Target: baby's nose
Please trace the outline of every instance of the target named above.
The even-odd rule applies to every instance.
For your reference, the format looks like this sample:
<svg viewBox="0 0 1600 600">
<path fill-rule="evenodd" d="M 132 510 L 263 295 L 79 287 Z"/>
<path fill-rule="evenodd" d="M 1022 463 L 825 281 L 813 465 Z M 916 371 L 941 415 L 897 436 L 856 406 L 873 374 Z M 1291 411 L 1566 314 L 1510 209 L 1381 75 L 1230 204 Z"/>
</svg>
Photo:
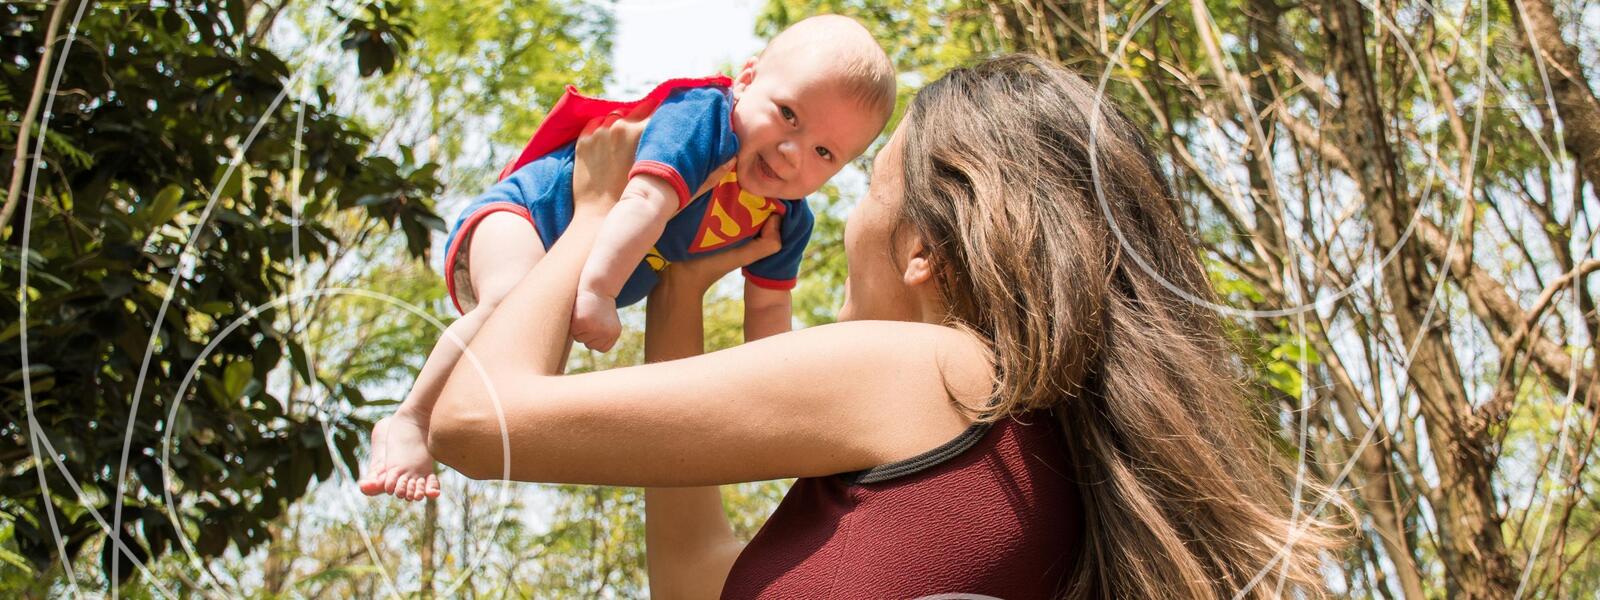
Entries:
<svg viewBox="0 0 1600 600">
<path fill-rule="evenodd" d="M 779 153 L 788 164 L 786 166 L 792 168 L 798 165 L 799 161 L 799 152 L 800 148 L 799 144 L 792 140 L 783 140 L 778 145 L 778 149 Z"/>
</svg>

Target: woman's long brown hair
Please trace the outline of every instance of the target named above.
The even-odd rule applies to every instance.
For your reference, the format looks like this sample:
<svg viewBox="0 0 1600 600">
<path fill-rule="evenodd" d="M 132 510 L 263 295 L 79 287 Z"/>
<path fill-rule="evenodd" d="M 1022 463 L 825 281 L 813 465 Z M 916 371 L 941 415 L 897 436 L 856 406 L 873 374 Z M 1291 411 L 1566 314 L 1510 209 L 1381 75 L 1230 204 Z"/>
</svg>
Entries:
<svg viewBox="0 0 1600 600">
<path fill-rule="evenodd" d="M 1226 340 L 1218 314 L 1194 300 L 1215 297 L 1170 187 L 1138 130 L 1080 77 L 1043 58 L 1015 54 L 951 72 L 921 90 L 907 113 L 902 224 L 915 229 L 932 251 L 951 321 L 988 341 L 997 374 L 989 420 L 1034 409 L 1052 409 L 1060 420 L 1082 495 L 1084 534 L 1076 568 L 1063 584 L 1062 596 L 1076 598 L 1231 598 L 1265 572 L 1245 598 L 1274 597 L 1280 573 L 1298 594 L 1324 595 L 1319 554 L 1337 544 L 1336 531 L 1328 522 L 1291 513 L 1289 461 L 1270 450 L 1267 432 L 1247 410 L 1242 364 Z"/>
</svg>

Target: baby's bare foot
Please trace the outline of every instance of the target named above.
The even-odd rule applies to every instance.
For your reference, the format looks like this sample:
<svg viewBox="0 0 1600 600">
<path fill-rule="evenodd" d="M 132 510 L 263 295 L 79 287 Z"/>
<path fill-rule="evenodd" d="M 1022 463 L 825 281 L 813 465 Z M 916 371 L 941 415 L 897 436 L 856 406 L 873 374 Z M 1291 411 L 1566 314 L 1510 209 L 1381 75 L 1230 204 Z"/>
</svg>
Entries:
<svg viewBox="0 0 1600 600">
<path fill-rule="evenodd" d="M 362 492 L 370 496 L 388 493 L 402 499 L 415 500 L 440 496 L 440 486 L 433 468 L 434 462 L 427 449 L 427 424 L 404 410 L 381 420 L 374 427 L 371 438 L 371 456 L 363 477 L 358 483 Z"/>
</svg>

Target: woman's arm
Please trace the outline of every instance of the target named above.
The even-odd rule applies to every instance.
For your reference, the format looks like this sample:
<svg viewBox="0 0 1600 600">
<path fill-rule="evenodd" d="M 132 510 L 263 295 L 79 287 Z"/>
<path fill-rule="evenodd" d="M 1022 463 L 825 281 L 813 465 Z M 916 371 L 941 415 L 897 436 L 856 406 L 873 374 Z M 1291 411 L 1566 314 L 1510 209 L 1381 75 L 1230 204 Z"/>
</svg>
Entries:
<svg viewBox="0 0 1600 600">
<path fill-rule="evenodd" d="M 743 328 L 746 341 L 752 341 L 792 330 L 793 309 L 791 291 L 767 289 L 747 281 L 744 286 L 744 323 Z"/>
<path fill-rule="evenodd" d="M 719 486 L 699 487 L 649 488 L 645 490 L 647 561 L 651 597 L 665 600 L 719 597 L 725 580 L 745 544 L 736 538 L 726 515 Z M 659 362 L 703 354 L 703 299 L 707 290 L 723 275 L 773 253 L 781 247 L 774 220 L 769 222 L 755 240 L 741 247 L 699 259 L 675 263 L 665 270 L 647 305 L 645 361 Z"/>
<path fill-rule="evenodd" d="M 472 343 L 482 369 L 463 360 L 447 383 L 430 431 L 430 449 L 438 459 L 470 477 L 611 485 L 650 486 L 707 485 L 848 472 L 914 456 L 956 436 L 968 423 L 947 398 L 946 383 L 959 400 L 975 406 L 987 384 L 974 367 L 983 359 L 976 343 L 955 330 L 927 324 L 872 322 L 835 324 L 783 334 L 708 355 L 596 373 L 554 377 L 536 372 L 547 357 L 527 348 L 561 346 L 530 335 L 563 335 L 568 314 L 560 302 L 516 302 L 546 296 L 570 299 L 576 269 L 572 269 L 561 293 L 536 294 L 556 284 L 530 276 L 510 297 L 517 309 L 492 318 L 484 328 L 507 334 L 500 345 Z M 941 364 L 967 373 L 941 378 Z"/>
</svg>

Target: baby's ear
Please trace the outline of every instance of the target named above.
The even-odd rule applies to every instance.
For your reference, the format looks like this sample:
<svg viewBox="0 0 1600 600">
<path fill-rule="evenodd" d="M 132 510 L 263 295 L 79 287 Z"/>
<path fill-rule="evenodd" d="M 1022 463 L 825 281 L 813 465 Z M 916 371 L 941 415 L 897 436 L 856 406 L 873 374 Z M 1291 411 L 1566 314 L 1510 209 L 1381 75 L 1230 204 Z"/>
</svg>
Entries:
<svg viewBox="0 0 1600 600">
<path fill-rule="evenodd" d="M 755 74 L 758 61 L 758 56 L 752 56 L 746 60 L 735 76 L 733 89 L 736 91 L 741 91 L 753 81 Z"/>
</svg>

